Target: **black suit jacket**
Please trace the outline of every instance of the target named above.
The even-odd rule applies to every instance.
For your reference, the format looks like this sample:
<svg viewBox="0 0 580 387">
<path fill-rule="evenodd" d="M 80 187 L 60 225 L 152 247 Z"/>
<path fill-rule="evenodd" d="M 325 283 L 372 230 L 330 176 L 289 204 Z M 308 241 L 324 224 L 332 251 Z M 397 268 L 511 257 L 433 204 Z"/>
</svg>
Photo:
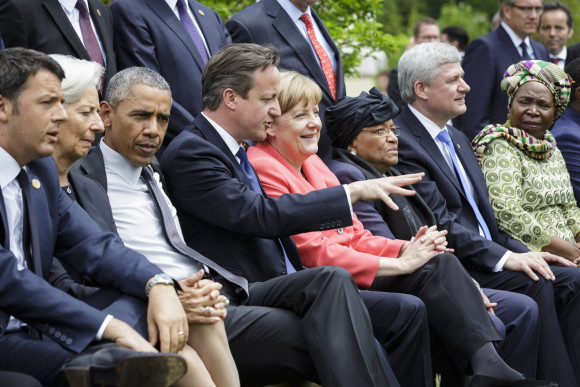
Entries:
<svg viewBox="0 0 580 387">
<path fill-rule="evenodd" d="M 182 227 L 186 243 L 233 273 L 247 278 L 249 282 L 262 281 L 287 273 L 284 258 L 278 239 L 279 237 L 289 258 L 295 269 L 301 269 L 302 265 L 295 245 L 289 235 L 310 231 L 352 225 L 352 219 L 344 189 L 340 186 L 321 191 L 316 191 L 306 195 L 288 194 L 276 199 L 255 193 L 236 159 L 218 133 L 203 115 L 199 115 L 191 126 L 185 129 L 167 148 L 160 162 L 166 179 L 169 196 L 177 210 Z"/>
<path fill-rule="evenodd" d="M 91 59 L 81 40 L 75 31 L 58 0 L 1 0 L 0 5 L 0 27 L 6 47 L 24 47 L 50 54 L 59 54 L 68 55 L 87 60 Z M 107 6 L 97 0 L 88 0 L 90 15 L 102 45 L 106 58 L 106 75 L 105 86 L 108 81 L 117 71 L 116 61 L 113 46 L 113 25 L 111 15 Z"/>
<path fill-rule="evenodd" d="M 227 21 L 226 25 L 234 42 L 255 43 L 262 45 L 271 44 L 277 47 L 280 52 L 280 69 L 293 70 L 305 75 L 316 81 L 322 90 L 322 99 L 319 104 L 320 110 L 319 114 L 323 123 L 323 127 L 320 138 L 318 155 L 327 160 L 331 157 L 331 142 L 324 125 L 324 113 L 327 108 L 335 104 L 329 89 L 326 78 L 311 48 L 310 42 L 306 40 L 288 15 L 276 0 L 263 0 L 242 10 Z M 312 9 L 313 19 L 320 29 L 325 39 L 331 47 L 337 60 L 336 79 L 337 101 L 346 95 L 344 77 L 342 70 L 342 61 L 339 51 L 323 23 Z"/>
<path fill-rule="evenodd" d="M 460 128 L 471 141 L 487 124 L 503 123 L 507 120 L 508 106 L 507 94 L 501 90 L 500 84 L 504 74 L 509 66 L 522 60 L 518 50 L 503 27 L 499 25 L 497 29 L 471 42 L 466 50 L 462 65 L 465 72 L 465 80 L 472 90 L 466 95 L 466 103 L 467 109 L 466 113 L 459 117 L 462 127 Z M 549 54 L 546 47 L 541 44 L 530 39 L 536 59 L 549 61 Z"/>
<path fill-rule="evenodd" d="M 455 255 L 460 258 L 467 267 L 481 270 L 490 271 L 504 255 L 508 249 L 517 252 L 529 251 L 523 244 L 497 229 L 494 212 L 489 201 L 486 183 L 468 140 L 465 135 L 455 128 L 448 126 L 449 133 L 455 145 L 455 150 L 473 186 L 475 200 L 489 228 L 493 241 L 487 240 L 479 234 L 479 226 L 476 216 L 466 198 L 460 182 L 445 160 L 434 140 L 408 107 L 393 122 L 402 129 L 399 138 L 399 161 L 397 168 L 403 173 L 413 173 L 424 172 L 425 176 L 421 182 L 413 186 L 434 213 L 439 229 L 448 230 L 447 238 L 450 247 L 455 249 Z"/>
<path fill-rule="evenodd" d="M 577 44 L 567 47 L 567 51 L 566 64 L 570 63 L 571 61 L 575 59 L 580 58 L 580 43 L 577 43 Z"/>
<path fill-rule="evenodd" d="M 142 66 L 150 68 L 161 74 L 167 81 L 171 88 L 173 100 L 169 125 L 164 141 L 164 147 L 188 125 L 201 110 L 201 77 L 204 65 L 199 53 L 191 38 L 177 17 L 164 0 L 117 0 L 110 6 L 114 21 L 115 45 L 117 60 L 120 69 L 132 66 Z M 202 32 L 208 47 L 210 57 L 232 41 L 218 14 L 206 6 L 194 0 L 188 0 L 192 12 Z"/>
</svg>

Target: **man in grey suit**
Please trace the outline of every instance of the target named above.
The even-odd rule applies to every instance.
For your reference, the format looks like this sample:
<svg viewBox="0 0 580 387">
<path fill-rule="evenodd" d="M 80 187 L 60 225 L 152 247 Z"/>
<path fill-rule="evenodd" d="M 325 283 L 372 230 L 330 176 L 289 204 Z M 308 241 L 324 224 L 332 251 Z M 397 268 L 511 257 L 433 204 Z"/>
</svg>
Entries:
<svg viewBox="0 0 580 387">
<path fill-rule="evenodd" d="M 346 95 L 341 56 L 338 49 L 324 24 L 310 5 L 317 0 L 300 1 L 296 0 L 263 0 L 244 9 L 232 17 L 226 24 L 234 42 L 244 43 L 269 44 L 276 46 L 280 53 L 279 69 L 293 70 L 310 77 L 322 88 L 322 99 L 319 104 L 319 114 L 322 118 L 327 108 Z M 318 148 L 318 154 L 321 158 L 326 159 L 331 157 L 332 146 L 323 122 Z M 316 40 L 312 39 L 308 23 L 303 15 L 307 14 L 312 26 L 312 30 Z M 325 65 L 327 58 L 332 68 Z"/>
</svg>

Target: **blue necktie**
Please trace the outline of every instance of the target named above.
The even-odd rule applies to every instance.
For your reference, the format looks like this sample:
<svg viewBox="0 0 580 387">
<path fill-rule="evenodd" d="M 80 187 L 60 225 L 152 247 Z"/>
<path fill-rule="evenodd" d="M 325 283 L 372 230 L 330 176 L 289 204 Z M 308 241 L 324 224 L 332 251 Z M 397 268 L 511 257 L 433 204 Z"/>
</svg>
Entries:
<svg viewBox="0 0 580 387">
<path fill-rule="evenodd" d="M 521 42 L 520 46 L 522 50 L 522 60 L 531 60 L 533 59 L 531 55 L 527 52 L 527 47 L 524 41 Z"/>
<path fill-rule="evenodd" d="M 241 145 L 236 155 L 240 160 L 240 165 L 250 183 L 251 186 L 254 192 L 262 194 L 261 186 L 249 161 L 245 150 Z M 277 239 L 284 254 L 287 271 L 288 274 L 296 272 L 287 255 L 280 239 Z"/>
<path fill-rule="evenodd" d="M 467 178 L 462 172 L 454 147 L 454 145 L 446 128 L 437 135 L 438 139 L 444 143 L 451 157 L 454 166 L 464 191 L 464 193 L 477 219 L 486 239 L 491 240 L 491 235 L 482 215 L 477 206 L 471 193 Z"/>
<path fill-rule="evenodd" d="M 177 5 L 179 16 L 181 23 L 186 30 L 190 36 L 194 44 L 199 52 L 204 64 L 204 65 L 208 63 L 209 57 L 204 44 L 201 36 L 199 32 L 193 22 L 187 11 L 187 6 L 184 0 L 178 0 Z"/>
</svg>

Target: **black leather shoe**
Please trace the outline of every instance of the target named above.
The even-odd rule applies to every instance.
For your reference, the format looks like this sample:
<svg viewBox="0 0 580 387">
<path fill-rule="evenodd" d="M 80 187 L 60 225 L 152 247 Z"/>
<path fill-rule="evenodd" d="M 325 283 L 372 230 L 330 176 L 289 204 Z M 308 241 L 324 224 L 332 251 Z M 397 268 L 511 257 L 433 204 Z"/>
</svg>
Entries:
<svg viewBox="0 0 580 387">
<path fill-rule="evenodd" d="M 523 380 L 512 381 L 508 381 L 492 377 L 480 375 L 476 375 L 472 377 L 469 387 L 558 387 L 558 384 L 555 382 L 540 380 L 533 380 L 527 378 Z"/>
<path fill-rule="evenodd" d="M 121 387 L 163 387 L 170 386 L 180 379 L 188 369 L 185 360 L 177 354 L 163 353 L 144 353 L 134 351 L 116 344 L 111 343 L 93 346 L 79 354 L 68 359 L 56 376 L 56 384 L 60 387 L 89 387 L 93 386 L 106 387 L 112 386 Z"/>
</svg>

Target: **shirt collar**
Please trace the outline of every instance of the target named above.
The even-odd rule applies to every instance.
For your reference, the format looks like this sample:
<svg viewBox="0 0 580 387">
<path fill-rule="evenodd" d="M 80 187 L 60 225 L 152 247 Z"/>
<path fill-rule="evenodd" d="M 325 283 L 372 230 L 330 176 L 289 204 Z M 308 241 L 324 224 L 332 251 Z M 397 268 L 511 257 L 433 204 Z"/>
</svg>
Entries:
<svg viewBox="0 0 580 387">
<path fill-rule="evenodd" d="M 216 130 L 234 156 L 236 155 L 241 145 L 237 142 L 235 138 L 218 124 L 202 112 L 201 114 L 205 117 Z"/>
<path fill-rule="evenodd" d="M 2 167 L 0 170 L 0 189 L 3 189 L 17 177 L 20 172 L 21 168 L 18 163 L 7 151 L 0 147 L 0 164 Z"/>
<path fill-rule="evenodd" d="M 72 13 L 75 8 L 77 1 L 78 0 L 59 0 L 59 1 L 61 5 L 69 14 Z M 83 0 L 83 1 L 87 7 L 88 10 L 89 8 L 87 2 L 87 0 Z"/>
<path fill-rule="evenodd" d="M 440 127 L 424 115 L 411 105 L 408 105 L 411 111 L 421 123 L 425 128 L 434 140 L 440 132 L 446 129 L 446 125 L 442 128 Z"/>
<path fill-rule="evenodd" d="M 278 0 L 279 4 L 290 17 L 294 22 L 297 22 L 300 18 L 303 13 L 293 4 L 292 4 L 290 0 Z M 311 9 L 312 8 L 308 7 L 305 13 L 310 14 L 308 15 L 312 17 L 311 13 Z"/>
<path fill-rule="evenodd" d="M 168 5 L 172 11 L 176 9 L 177 1 L 178 0 L 165 0 Z M 186 3 L 187 4 L 188 4 L 187 0 Z"/>
<path fill-rule="evenodd" d="M 567 48 L 565 45 L 559 54 L 555 55 L 550 54 L 550 59 L 558 58 L 559 59 L 565 61 L 567 57 Z"/>
<path fill-rule="evenodd" d="M 109 147 L 104 141 L 102 138 L 99 144 L 103 157 L 105 167 L 107 171 L 113 172 L 121 177 L 130 184 L 137 184 L 141 175 L 142 167 L 133 164 L 122 155 Z"/>
<path fill-rule="evenodd" d="M 501 25 L 505 30 L 516 48 L 519 48 L 522 42 L 523 41 L 524 41 L 528 50 L 532 48 L 531 45 L 530 40 L 528 36 L 525 37 L 525 39 L 520 38 L 504 21 L 503 22 L 502 20 Z"/>
</svg>

